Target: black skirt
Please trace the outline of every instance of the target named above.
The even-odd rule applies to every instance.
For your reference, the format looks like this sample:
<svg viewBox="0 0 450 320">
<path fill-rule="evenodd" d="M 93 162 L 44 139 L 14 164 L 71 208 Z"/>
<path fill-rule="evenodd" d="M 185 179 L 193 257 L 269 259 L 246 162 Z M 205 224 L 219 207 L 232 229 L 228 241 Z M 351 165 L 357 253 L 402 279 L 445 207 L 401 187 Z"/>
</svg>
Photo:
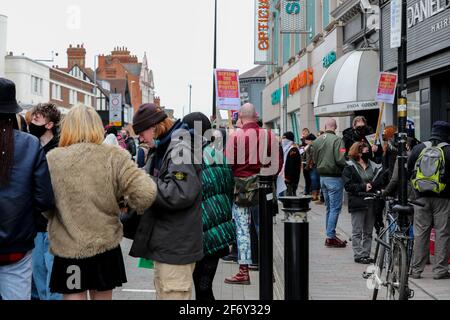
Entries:
<svg viewBox="0 0 450 320">
<path fill-rule="evenodd" d="M 50 283 L 50 290 L 52 293 L 71 294 L 81 293 L 88 290 L 103 291 L 109 291 L 121 286 L 127 282 L 126 274 L 122 252 L 120 246 L 119 247 L 93 257 L 82 259 L 68 259 L 55 256 L 52 271 Z"/>
</svg>

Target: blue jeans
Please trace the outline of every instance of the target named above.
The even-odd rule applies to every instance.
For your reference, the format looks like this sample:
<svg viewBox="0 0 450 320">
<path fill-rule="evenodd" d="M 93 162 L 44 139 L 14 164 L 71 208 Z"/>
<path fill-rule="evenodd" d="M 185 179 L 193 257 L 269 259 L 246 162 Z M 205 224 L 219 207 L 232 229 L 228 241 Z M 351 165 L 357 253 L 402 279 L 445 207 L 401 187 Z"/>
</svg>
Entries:
<svg viewBox="0 0 450 320">
<path fill-rule="evenodd" d="M 252 264 L 251 246 L 250 227 L 250 223 L 253 215 L 253 218 L 258 212 L 258 206 L 254 207 L 247 208 L 239 207 L 234 204 L 232 210 L 233 214 L 233 218 L 235 222 L 236 226 L 237 239 L 238 259 L 238 263 L 241 265 Z M 255 220 L 255 225 L 258 231 L 259 224 Z"/>
<path fill-rule="evenodd" d="M 318 172 L 316 168 L 312 168 L 314 169 L 310 170 L 311 186 L 311 191 L 319 191 L 320 189 L 320 178 Z"/>
<path fill-rule="evenodd" d="M 20 261 L 12 265 L 0 266 L 0 295 L 3 300 L 31 300 L 31 289 L 32 267 L 32 256 L 31 252 Z"/>
<path fill-rule="evenodd" d="M 35 247 L 32 254 L 33 260 L 32 266 L 33 270 L 33 279 L 32 296 L 34 299 L 45 300 L 62 300 L 62 295 L 55 293 L 51 293 L 49 287 L 50 280 L 54 257 L 50 254 L 49 249 L 48 232 L 43 233 L 41 232 L 37 234 L 35 241 Z"/>
<path fill-rule="evenodd" d="M 331 239 L 335 238 L 336 234 L 335 230 L 337 225 L 338 219 L 341 212 L 343 199 L 343 193 L 344 187 L 342 178 L 338 177 L 321 177 L 321 188 L 323 192 L 325 200 L 326 208 L 326 228 L 327 238 Z"/>
</svg>

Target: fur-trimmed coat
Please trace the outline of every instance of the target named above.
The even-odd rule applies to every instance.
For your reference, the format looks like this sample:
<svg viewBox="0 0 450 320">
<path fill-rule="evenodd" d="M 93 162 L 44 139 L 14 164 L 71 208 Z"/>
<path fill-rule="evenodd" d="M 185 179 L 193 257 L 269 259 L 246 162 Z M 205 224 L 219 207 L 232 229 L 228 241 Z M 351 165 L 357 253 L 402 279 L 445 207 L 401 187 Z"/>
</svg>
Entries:
<svg viewBox="0 0 450 320">
<path fill-rule="evenodd" d="M 118 202 L 121 197 L 125 197 L 130 207 L 137 210 L 138 214 L 142 214 L 154 202 L 157 192 L 156 184 L 152 180 L 143 170 L 137 168 L 136 164 L 131 160 L 127 151 L 114 146 L 83 143 L 63 148 L 58 148 L 50 152 L 47 156 L 53 187 L 55 191 L 56 210 L 49 215 L 49 232 L 50 250 L 54 255 L 65 258 L 89 258 L 115 248 L 122 242 L 123 230 L 119 217 L 120 213 Z"/>
</svg>

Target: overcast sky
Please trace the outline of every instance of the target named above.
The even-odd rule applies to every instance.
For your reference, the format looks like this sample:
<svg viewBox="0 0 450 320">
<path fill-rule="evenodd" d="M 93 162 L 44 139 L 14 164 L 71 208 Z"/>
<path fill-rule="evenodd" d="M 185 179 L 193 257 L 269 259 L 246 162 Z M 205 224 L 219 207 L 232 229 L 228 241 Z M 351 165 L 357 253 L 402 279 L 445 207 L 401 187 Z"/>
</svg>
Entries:
<svg viewBox="0 0 450 320">
<path fill-rule="evenodd" d="M 116 46 L 125 46 L 141 60 L 146 51 L 150 66 L 154 73 L 156 90 L 161 99 L 162 105 L 176 109 L 176 116 L 182 117 L 184 105 L 188 109 L 189 94 L 188 83 L 193 85 L 192 103 L 193 111 L 200 111 L 210 115 L 212 103 L 213 26 L 214 16 L 214 0 L 196 0 L 192 1 L 178 0 L 129 0 L 125 1 L 109 0 L 17 0 L 1 2 L 0 13 L 8 16 L 8 35 L 7 50 L 19 55 L 23 53 L 32 59 L 50 59 L 52 49 L 59 54 L 54 63 L 62 67 L 67 65 L 66 47 L 70 44 L 84 44 L 87 51 L 87 67 L 93 67 L 95 54 L 108 53 Z M 253 20 L 254 0 L 218 0 L 218 67 L 238 69 L 243 73 L 253 67 Z"/>
</svg>

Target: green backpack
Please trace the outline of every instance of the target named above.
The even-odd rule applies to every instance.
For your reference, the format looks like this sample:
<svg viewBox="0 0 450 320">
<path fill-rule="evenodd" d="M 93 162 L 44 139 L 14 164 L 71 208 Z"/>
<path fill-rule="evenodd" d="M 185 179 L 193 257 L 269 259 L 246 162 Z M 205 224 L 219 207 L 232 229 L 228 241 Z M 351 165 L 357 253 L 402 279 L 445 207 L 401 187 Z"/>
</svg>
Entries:
<svg viewBox="0 0 450 320">
<path fill-rule="evenodd" d="M 441 143 L 434 147 L 431 142 L 424 142 L 426 148 L 421 153 L 415 164 L 415 169 L 412 181 L 413 188 L 420 193 L 431 192 L 438 194 L 445 190 L 447 184 L 443 182 L 445 171 L 445 156 L 443 148 L 450 145 L 447 143 Z"/>
</svg>

